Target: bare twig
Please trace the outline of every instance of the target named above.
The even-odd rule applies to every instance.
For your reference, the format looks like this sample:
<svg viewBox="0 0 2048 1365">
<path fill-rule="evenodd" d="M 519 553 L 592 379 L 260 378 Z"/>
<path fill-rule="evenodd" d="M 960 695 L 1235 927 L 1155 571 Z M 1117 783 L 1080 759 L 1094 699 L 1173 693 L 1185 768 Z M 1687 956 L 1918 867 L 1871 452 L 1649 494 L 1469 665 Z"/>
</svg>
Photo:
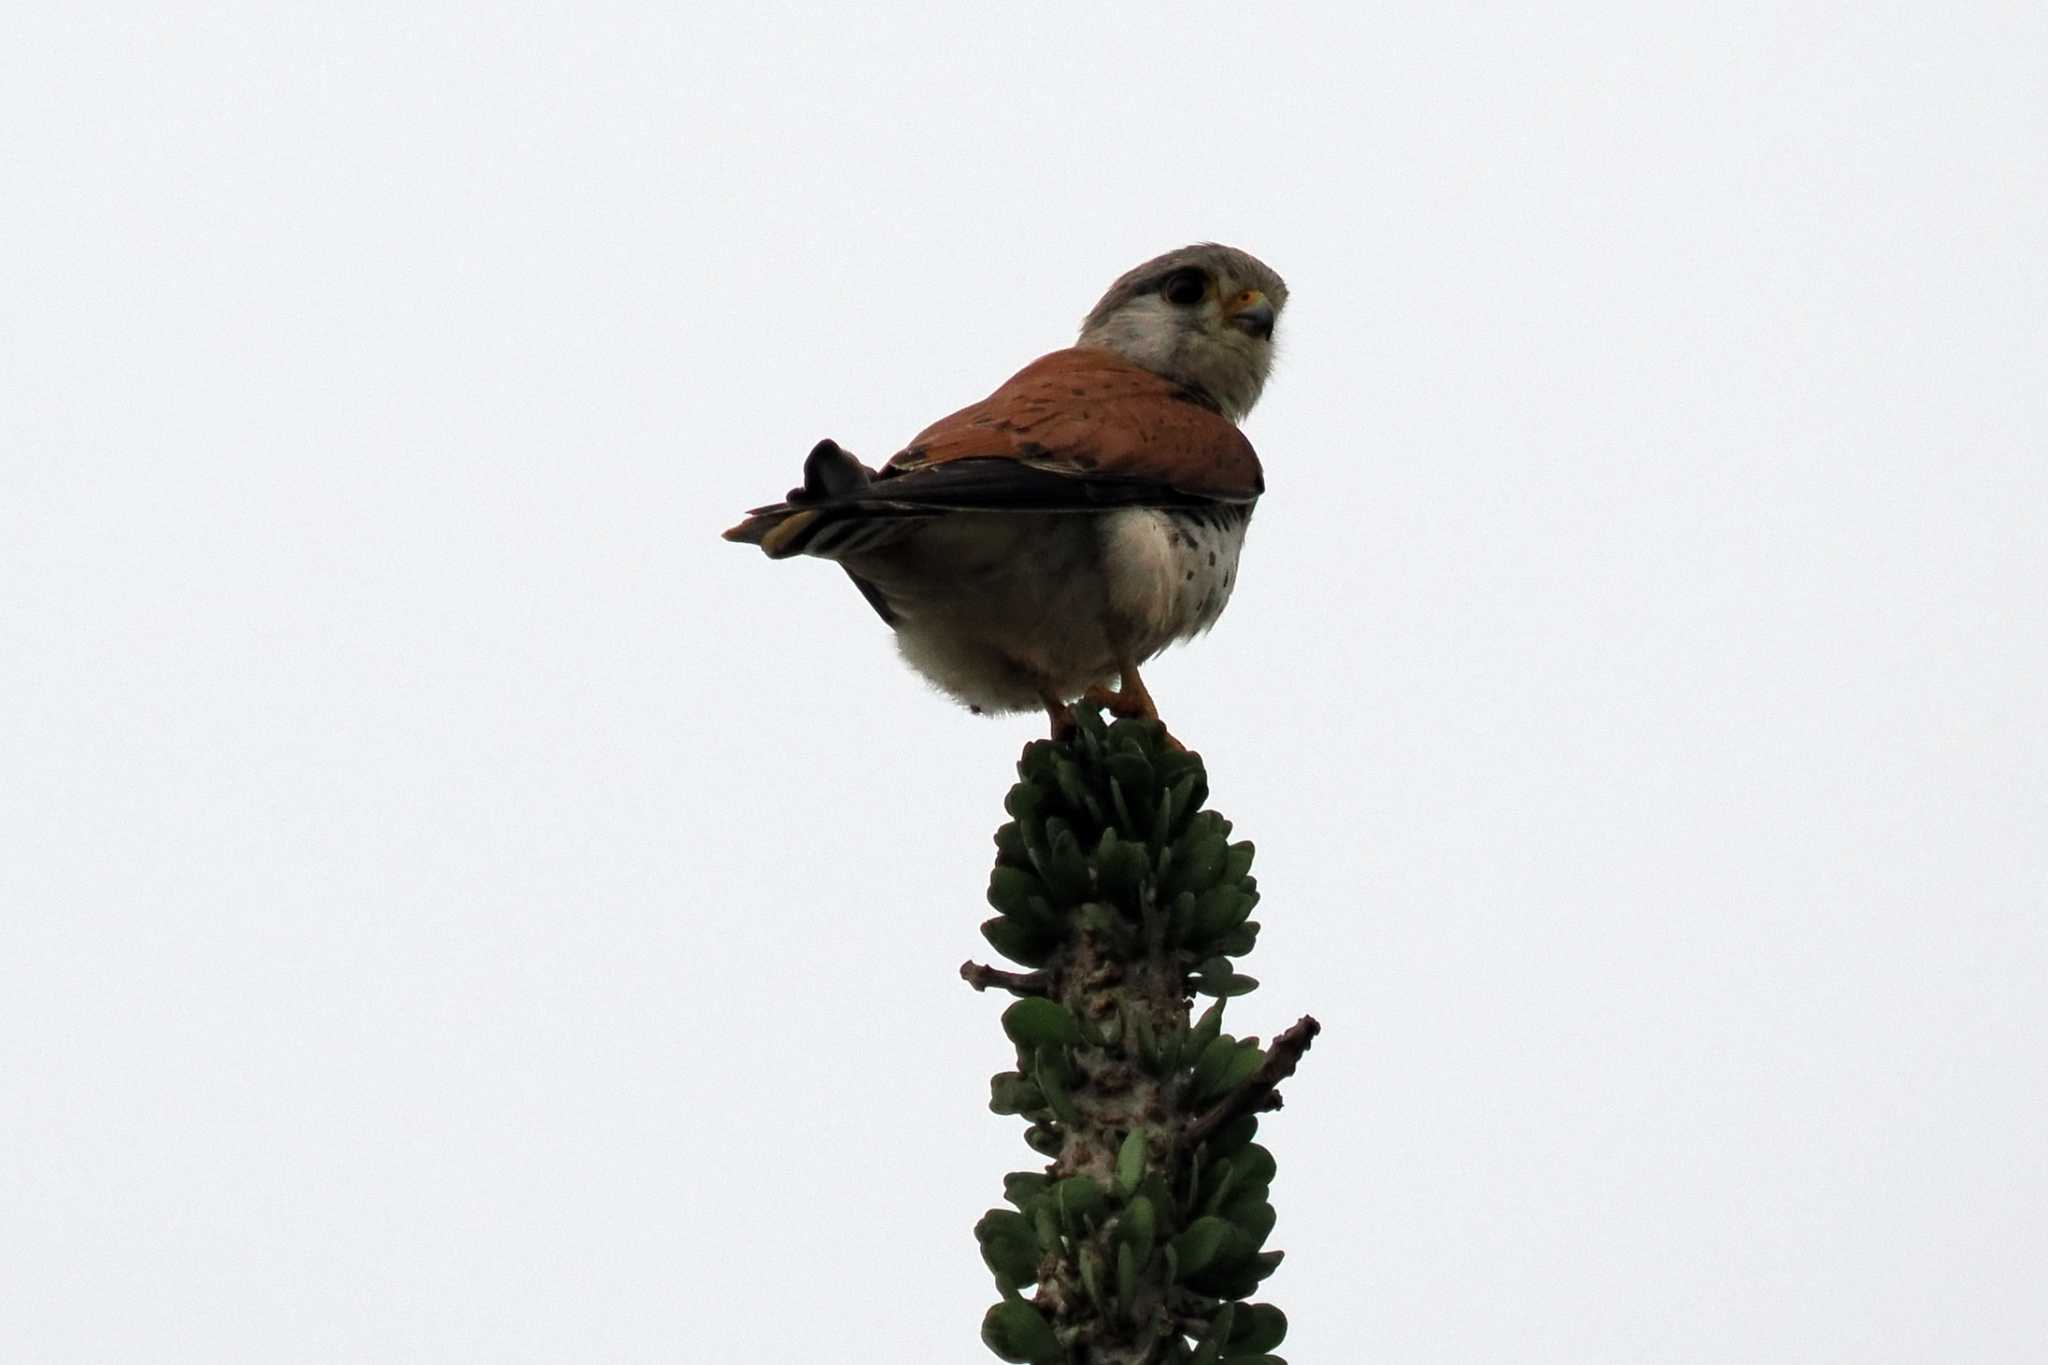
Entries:
<svg viewBox="0 0 2048 1365">
<path fill-rule="evenodd" d="M 1247 1080 L 1194 1121 L 1188 1128 L 1186 1136 L 1189 1147 L 1197 1146 L 1222 1127 L 1242 1116 L 1280 1107 L 1280 1097 L 1275 1091 L 1279 1084 L 1294 1074 L 1302 1056 L 1310 1047 L 1321 1026 L 1312 1016 L 1303 1016 L 1296 1024 L 1275 1038 L 1259 1068 Z"/>
<path fill-rule="evenodd" d="M 960 976 L 978 992 L 993 986 L 1006 990 L 1018 996 L 1047 996 L 1051 985 L 1047 976 L 1044 972 L 1015 973 L 970 961 L 962 963 Z"/>
</svg>

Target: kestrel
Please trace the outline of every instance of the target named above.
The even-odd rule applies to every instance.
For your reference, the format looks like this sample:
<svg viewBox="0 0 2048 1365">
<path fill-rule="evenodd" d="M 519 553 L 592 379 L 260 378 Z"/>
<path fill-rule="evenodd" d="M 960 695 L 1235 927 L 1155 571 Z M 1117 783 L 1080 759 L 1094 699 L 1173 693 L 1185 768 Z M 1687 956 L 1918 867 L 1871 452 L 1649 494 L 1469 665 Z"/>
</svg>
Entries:
<svg viewBox="0 0 2048 1365">
<path fill-rule="evenodd" d="M 756 509 L 725 538 L 758 545 L 772 558 L 808 555 L 837 561 L 895 634 L 901 655 L 913 668 L 978 714 L 1045 709 L 1056 739 L 1072 731 L 1071 700 L 1086 695 L 1122 716 L 1158 717 L 1138 665 L 1215 624 L 1232 593 L 1245 530 L 1264 481 L 1255 451 L 1237 426 L 1257 401 L 1272 365 L 1274 327 L 1288 295 L 1281 277 L 1246 252 L 1212 244 L 1186 247 L 1140 265 L 1114 282 L 1083 322 L 1076 345 L 1035 360 L 981 401 L 937 421 L 875 471 L 828 439 L 810 451 L 800 486 L 784 502 Z"/>
</svg>

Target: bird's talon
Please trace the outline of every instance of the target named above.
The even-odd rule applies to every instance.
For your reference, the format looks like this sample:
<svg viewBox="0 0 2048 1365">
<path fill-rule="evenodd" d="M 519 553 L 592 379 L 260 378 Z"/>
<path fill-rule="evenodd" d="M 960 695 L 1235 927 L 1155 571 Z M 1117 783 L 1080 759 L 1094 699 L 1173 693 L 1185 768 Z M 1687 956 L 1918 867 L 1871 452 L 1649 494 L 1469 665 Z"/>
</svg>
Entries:
<svg viewBox="0 0 2048 1365">
<path fill-rule="evenodd" d="M 1056 743 L 1066 743 L 1072 740 L 1078 732 L 1078 722 L 1071 708 L 1064 701 L 1048 692 L 1042 692 L 1041 696 L 1050 721 L 1050 738 Z"/>
<path fill-rule="evenodd" d="M 1099 684 L 1089 687 L 1084 696 L 1086 701 L 1103 708 L 1116 717 L 1127 719 L 1158 720 L 1158 715 L 1155 704 L 1141 686 L 1132 691 L 1128 683 L 1125 690 L 1113 690 Z"/>
</svg>

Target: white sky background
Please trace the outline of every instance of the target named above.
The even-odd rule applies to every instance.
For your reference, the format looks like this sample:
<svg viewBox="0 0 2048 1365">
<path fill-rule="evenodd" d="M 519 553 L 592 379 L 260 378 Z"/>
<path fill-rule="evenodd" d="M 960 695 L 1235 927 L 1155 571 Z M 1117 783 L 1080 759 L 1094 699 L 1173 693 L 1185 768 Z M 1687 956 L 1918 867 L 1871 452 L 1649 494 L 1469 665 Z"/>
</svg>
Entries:
<svg viewBox="0 0 2048 1365">
<path fill-rule="evenodd" d="M 1295 1362 L 2038 1362 L 2048 1348 L 2048 854 L 2048 321 L 2048 14 L 2035 5 L 1395 6 L 631 8 L 356 7 L 16 11 L 0 36 L 0 1356 L 35 1362 L 972 1361 L 990 1287 L 969 1230 L 1032 1153 L 985 1105 L 1002 1001 L 964 988 L 1002 794 L 1037 719 L 976 720 L 927 693 L 829 565 L 770 563 L 715 536 L 830 434 L 871 459 L 1059 344 L 1112 277 L 1159 250 L 1211 237 L 1255 250 L 1290 280 L 1282 368 L 1248 427 L 1269 471 L 1236 601 L 1215 635 L 1147 671 L 1172 724 L 1210 759 L 1216 805 L 1259 843 L 1266 931 L 1233 1027 L 1267 1036 L 1310 1009 L 1327 1029 L 1268 1126 Z"/>
</svg>

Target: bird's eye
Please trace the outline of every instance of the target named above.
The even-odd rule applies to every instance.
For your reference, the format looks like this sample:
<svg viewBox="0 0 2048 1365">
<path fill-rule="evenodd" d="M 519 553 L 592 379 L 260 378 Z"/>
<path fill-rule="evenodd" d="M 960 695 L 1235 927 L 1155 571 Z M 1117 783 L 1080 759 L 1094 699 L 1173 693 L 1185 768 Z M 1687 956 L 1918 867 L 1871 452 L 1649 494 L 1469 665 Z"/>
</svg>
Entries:
<svg viewBox="0 0 2048 1365">
<path fill-rule="evenodd" d="M 1191 268 L 1178 270 L 1167 276 L 1162 283 L 1160 292 L 1167 301 L 1178 306 L 1191 306 L 1200 302 L 1206 296 L 1208 285 L 1207 277 L 1199 270 Z"/>
</svg>

